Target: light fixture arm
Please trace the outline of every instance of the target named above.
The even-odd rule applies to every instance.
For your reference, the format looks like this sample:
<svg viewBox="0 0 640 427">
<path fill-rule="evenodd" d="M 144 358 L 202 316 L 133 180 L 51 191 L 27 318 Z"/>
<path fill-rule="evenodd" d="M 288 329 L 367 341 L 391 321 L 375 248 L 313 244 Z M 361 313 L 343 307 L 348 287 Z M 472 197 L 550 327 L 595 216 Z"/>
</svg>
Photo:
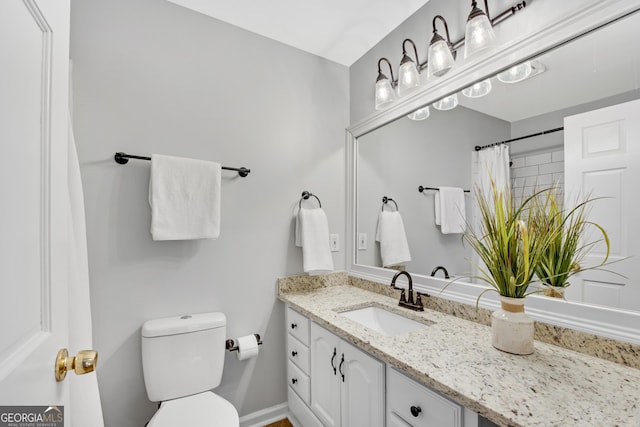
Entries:
<svg viewBox="0 0 640 427">
<path fill-rule="evenodd" d="M 440 15 L 436 15 L 433 19 L 432 23 L 433 31 L 433 36 L 430 42 L 430 45 L 434 43 L 439 40 L 445 40 L 438 33 L 436 26 L 436 22 L 438 19 L 441 20 L 444 25 L 446 37 L 446 42 L 450 49 L 454 59 L 455 59 L 457 55 L 457 51 L 454 45 L 451 41 L 448 28 L 448 25 L 445 19 Z"/>
<path fill-rule="evenodd" d="M 416 46 L 414 42 L 410 39 L 408 38 L 403 41 L 402 47 L 403 49 L 403 63 L 404 61 L 404 57 L 407 57 L 407 52 L 405 46 L 406 42 L 410 42 L 413 47 L 414 52 L 416 61 L 416 64 L 420 64 Z"/>
<path fill-rule="evenodd" d="M 394 78 L 392 65 L 388 59 L 384 57 L 383 57 L 379 59 L 378 64 L 378 74 L 377 81 L 388 77 L 382 73 L 381 66 L 382 61 L 385 61 L 388 65 L 390 71 L 391 77 L 391 78 L 390 82 L 393 88 L 396 83 L 395 78 Z"/>
<path fill-rule="evenodd" d="M 494 26 L 502 21 L 507 18 L 513 15 L 517 12 L 525 8 L 526 6 L 526 1 L 522 1 L 507 9 L 495 17 L 490 19 L 492 26 Z M 487 17 L 489 17 L 488 8 L 487 10 Z"/>
</svg>

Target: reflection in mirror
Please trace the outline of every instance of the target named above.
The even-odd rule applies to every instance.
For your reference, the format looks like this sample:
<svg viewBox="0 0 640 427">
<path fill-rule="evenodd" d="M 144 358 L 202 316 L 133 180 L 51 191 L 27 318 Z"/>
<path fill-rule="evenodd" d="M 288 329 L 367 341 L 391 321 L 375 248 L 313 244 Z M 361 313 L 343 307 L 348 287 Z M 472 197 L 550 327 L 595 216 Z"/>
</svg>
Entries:
<svg viewBox="0 0 640 427">
<path fill-rule="evenodd" d="M 359 265 L 381 267 L 380 245 L 374 239 L 383 195 L 397 202 L 404 224 L 412 259 L 402 265 L 412 273 L 427 275 L 438 265 L 445 266 L 452 276 L 470 274 L 470 249 L 462 243 L 461 234 L 443 234 L 435 222 L 435 191 L 418 192 L 418 186 L 430 187 L 451 186 L 473 191 L 476 153 L 474 147 L 514 139 L 510 144 L 512 186 L 517 194 L 526 194 L 534 188 L 557 184 L 566 189 L 568 200 L 575 200 L 579 192 L 611 197 L 593 209 L 591 219 L 606 225 L 611 238 L 614 259 L 630 255 L 631 259 L 610 266 L 628 277 L 624 280 L 612 280 L 612 275 L 603 273 L 572 283 L 566 295 L 567 299 L 640 311 L 640 272 L 632 270 L 640 251 L 632 245 L 640 241 L 640 230 L 634 221 L 640 211 L 634 189 L 640 179 L 640 153 L 640 14 L 636 13 L 542 55 L 526 66 L 492 79 L 492 92 L 481 98 L 470 98 L 457 91 L 459 105 L 450 110 L 432 109 L 428 120 L 413 121 L 403 117 L 357 139 L 357 234 L 361 242 L 364 234 L 368 243 L 357 250 L 356 258 Z M 464 195 L 466 219 L 472 221 L 474 201 L 472 192 Z M 606 163 L 612 153 L 622 153 L 626 163 L 611 166 Z M 571 128 L 527 138 L 519 138 L 566 126 L 565 121 Z M 617 105 L 626 113 L 615 113 L 603 108 Z M 594 164 L 600 169 L 584 169 L 585 161 Z M 622 43 L 625 49 L 612 49 Z M 591 126 L 598 122 L 606 124 L 598 127 Z"/>
</svg>

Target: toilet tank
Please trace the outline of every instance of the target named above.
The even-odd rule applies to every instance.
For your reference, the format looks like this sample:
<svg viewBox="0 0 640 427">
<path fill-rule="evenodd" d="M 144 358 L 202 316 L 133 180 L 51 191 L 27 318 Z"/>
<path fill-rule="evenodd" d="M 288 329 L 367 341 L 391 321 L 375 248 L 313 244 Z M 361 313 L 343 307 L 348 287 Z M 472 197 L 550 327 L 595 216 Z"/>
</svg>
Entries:
<svg viewBox="0 0 640 427">
<path fill-rule="evenodd" d="M 143 374 L 148 397 L 152 401 L 163 401 L 191 395 L 213 389 L 220 384 L 224 364 L 226 332 L 226 316 L 222 313 L 202 313 L 151 320 L 144 323 L 141 329 Z"/>
</svg>

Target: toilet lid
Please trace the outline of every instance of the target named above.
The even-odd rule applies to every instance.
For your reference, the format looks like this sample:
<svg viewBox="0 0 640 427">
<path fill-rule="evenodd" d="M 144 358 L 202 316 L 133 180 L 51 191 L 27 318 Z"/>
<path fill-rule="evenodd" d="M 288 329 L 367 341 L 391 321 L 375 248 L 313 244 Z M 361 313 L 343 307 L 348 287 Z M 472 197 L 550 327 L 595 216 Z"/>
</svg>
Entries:
<svg viewBox="0 0 640 427">
<path fill-rule="evenodd" d="M 211 392 L 205 392 L 194 395 L 163 402 L 158 410 L 148 424 L 148 427 L 174 427 L 179 426 L 202 427 L 239 427 L 239 421 L 238 413 L 233 405 L 221 397 Z"/>
</svg>

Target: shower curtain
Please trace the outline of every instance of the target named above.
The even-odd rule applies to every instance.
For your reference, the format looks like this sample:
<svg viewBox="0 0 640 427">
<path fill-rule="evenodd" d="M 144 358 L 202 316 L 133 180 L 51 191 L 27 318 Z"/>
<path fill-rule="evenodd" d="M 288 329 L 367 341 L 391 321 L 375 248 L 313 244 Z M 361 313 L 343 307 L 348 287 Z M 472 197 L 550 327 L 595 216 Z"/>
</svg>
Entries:
<svg viewBox="0 0 640 427">
<path fill-rule="evenodd" d="M 498 191 L 505 191 L 509 189 L 510 185 L 509 146 L 505 144 L 487 148 L 478 152 L 478 168 L 476 176 L 477 181 L 476 185 L 486 197 L 491 195 L 491 182 L 493 181 Z"/>
<path fill-rule="evenodd" d="M 86 228 L 83 193 L 79 165 L 71 121 L 69 118 L 68 127 L 68 194 L 69 266 L 69 349 L 72 354 L 85 349 L 93 349 L 88 264 L 86 238 Z M 74 426 L 104 427 L 104 424 L 96 374 L 95 372 L 83 375 L 74 376 L 70 380 L 71 408 L 71 417 Z"/>
</svg>

